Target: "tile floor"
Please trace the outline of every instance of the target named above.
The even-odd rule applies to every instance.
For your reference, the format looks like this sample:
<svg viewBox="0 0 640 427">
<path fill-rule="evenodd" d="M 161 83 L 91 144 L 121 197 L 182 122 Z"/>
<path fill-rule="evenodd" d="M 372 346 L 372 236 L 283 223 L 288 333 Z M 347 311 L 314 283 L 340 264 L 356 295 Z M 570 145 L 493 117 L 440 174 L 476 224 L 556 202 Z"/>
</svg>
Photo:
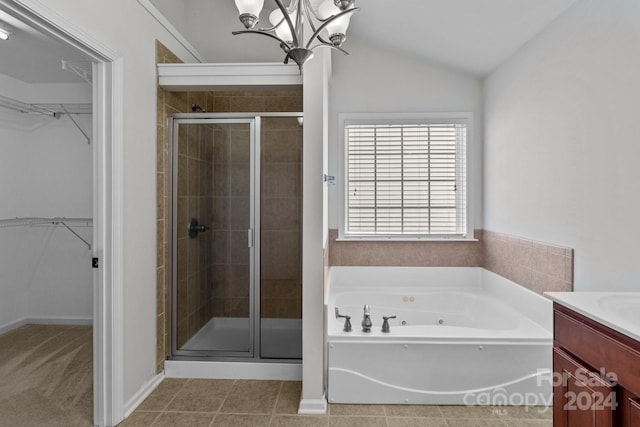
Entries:
<svg viewBox="0 0 640 427">
<path fill-rule="evenodd" d="M 302 386 L 300 382 L 273 381 L 179 379 L 167 378 L 159 386 L 120 427 L 177 427 L 181 426 L 198 427 L 384 427 L 498 427 L 502 426 L 525 427 L 552 426 L 551 410 L 547 408 L 435 406 L 388 405 L 347 405 L 331 404 L 327 415 L 296 415 Z"/>
</svg>

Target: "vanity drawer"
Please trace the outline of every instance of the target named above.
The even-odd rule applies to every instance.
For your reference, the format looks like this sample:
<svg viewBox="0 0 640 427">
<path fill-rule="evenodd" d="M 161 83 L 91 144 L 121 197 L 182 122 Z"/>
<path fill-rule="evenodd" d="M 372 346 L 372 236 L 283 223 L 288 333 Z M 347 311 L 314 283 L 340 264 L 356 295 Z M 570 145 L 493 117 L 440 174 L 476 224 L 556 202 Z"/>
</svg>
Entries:
<svg viewBox="0 0 640 427">
<path fill-rule="evenodd" d="M 601 331 L 590 325 L 588 320 L 554 310 L 554 333 L 555 345 L 565 349 L 589 365 L 597 371 L 602 369 L 608 374 L 615 374 L 620 385 L 636 395 L 640 395 L 640 352 L 637 348 L 633 348 L 625 343 L 606 335 L 617 332 L 611 330 Z M 619 373 L 624 373 L 623 377 Z"/>
</svg>

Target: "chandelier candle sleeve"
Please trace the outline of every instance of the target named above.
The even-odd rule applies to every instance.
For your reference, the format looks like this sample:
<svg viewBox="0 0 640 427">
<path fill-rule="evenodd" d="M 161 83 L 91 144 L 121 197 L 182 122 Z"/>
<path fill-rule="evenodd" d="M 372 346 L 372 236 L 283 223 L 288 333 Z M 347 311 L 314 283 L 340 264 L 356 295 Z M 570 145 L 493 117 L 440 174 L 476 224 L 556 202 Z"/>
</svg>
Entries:
<svg viewBox="0 0 640 427">
<path fill-rule="evenodd" d="M 327 47 L 338 50 L 344 54 L 348 54 L 341 47 L 346 38 L 346 33 L 352 13 L 359 10 L 354 4 L 354 0 L 326 0 L 319 6 L 317 12 L 311 5 L 310 0 L 290 0 L 286 6 L 282 0 L 275 0 L 278 8 L 270 13 L 269 20 L 272 26 L 267 28 L 256 28 L 265 0 L 235 0 L 239 13 L 239 19 L 246 29 L 232 32 L 234 35 L 241 34 L 260 34 L 277 40 L 285 54 L 285 65 L 291 59 L 297 64 L 301 72 L 305 62 L 313 57 L 313 50 L 320 47 Z M 312 34 L 305 43 L 303 35 L 303 23 L 310 26 Z"/>
</svg>

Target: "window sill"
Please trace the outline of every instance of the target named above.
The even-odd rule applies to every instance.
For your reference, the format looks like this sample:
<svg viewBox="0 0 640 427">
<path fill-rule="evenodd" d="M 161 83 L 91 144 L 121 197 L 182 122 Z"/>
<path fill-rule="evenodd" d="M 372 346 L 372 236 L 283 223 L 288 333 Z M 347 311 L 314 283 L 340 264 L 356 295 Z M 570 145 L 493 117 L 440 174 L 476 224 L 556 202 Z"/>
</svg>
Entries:
<svg viewBox="0 0 640 427">
<path fill-rule="evenodd" d="M 439 238 L 435 237 L 431 238 L 403 237 L 337 237 L 335 241 L 340 242 L 408 242 L 439 242 L 437 243 L 446 242 L 479 242 L 479 239 L 473 238 L 464 238 L 460 237 L 454 238 Z"/>
</svg>

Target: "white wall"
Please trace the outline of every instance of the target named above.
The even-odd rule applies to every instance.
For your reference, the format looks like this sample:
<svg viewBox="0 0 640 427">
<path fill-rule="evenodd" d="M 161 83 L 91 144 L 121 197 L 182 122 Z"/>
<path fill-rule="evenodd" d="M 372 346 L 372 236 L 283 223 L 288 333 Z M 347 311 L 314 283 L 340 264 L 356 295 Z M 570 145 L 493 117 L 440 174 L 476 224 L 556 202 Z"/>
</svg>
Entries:
<svg viewBox="0 0 640 427">
<path fill-rule="evenodd" d="M 27 115 L 0 108 L 0 201 L 0 219 L 22 217 L 69 217 L 92 218 L 92 148 L 67 116 L 57 119 L 36 114 Z M 50 226 L 22 227 L 0 228 L 0 329 L 27 319 L 49 319 L 90 321 L 92 317 L 92 293 L 93 279 L 90 264 L 91 253 L 86 245 L 66 229 Z M 55 85 L 28 85 L 5 76 L 0 76 L 0 93 L 27 102 L 32 102 L 36 99 L 51 101 L 51 97 L 61 92 Z M 57 98 L 59 102 L 91 102 L 89 85 L 66 85 L 62 87 L 65 98 Z M 86 132 L 91 133 L 91 115 L 74 117 Z M 74 228 L 87 241 L 91 241 L 92 231 L 90 227 Z M 34 86 L 41 91 L 34 94 Z"/>
<path fill-rule="evenodd" d="M 485 88 L 485 228 L 575 248 L 575 290 L 640 290 L 640 267 L 637 244 L 640 239 L 640 179 L 638 131 L 638 114 L 640 110 L 640 3 L 636 0 L 581 0 L 486 79 Z"/>
<path fill-rule="evenodd" d="M 91 1 L 46 0 L 46 7 L 53 10 L 71 24 L 121 56 L 124 67 L 124 88 L 123 92 L 124 114 L 123 130 L 124 140 L 124 169 L 122 179 L 124 183 L 124 206 L 123 210 L 124 236 L 124 281 L 123 285 L 124 299 L 123 315 L 124 333 L 124 397 L 127 402 L 155 375 L 156 332 L 156 94 L 155 40 L 158 39 L 187 63 L 195 60 L 138 2 L 129 0 Z"/>
<path fill-rule="evenodd" d="M 233 1 L 189 0 L 184 0 L 184 30 L 183 34 L 202 56 L 210 62 L 226 62 L 235 63 L 258 62 L 280 62 L 284 60 L 284 54 L 277 41 L 267 37 L 252 34 L 232 35 L 232 31 L 243 30 L 245 26 L 238 20 L 238 10 Z M 271 5 L 267 3 L 260 17 L 259 27 L 266 27 L 271 26 L 268 19 L 268 13 L 275 8 L 275 4 Z M 171 21 L 179 21 L 180 17 L 168 16 Z"/>
<path fill-rule="evenodd" d="M 330 83 L 329 104 L 330 123 L 329 132 L 329 175 L 340 176 L 338 113 L 373 113 L 474 112 L 475 133 L 472 150 L 475 158 L 471 180 L 476 189 L 475 206 L 475 227 L 479 228 L 482 224 L 481 170 L 482 134 L 482 84 L 478 78 L 451 69 L 417 60 L 378 48 L 352 36 L 345 44 L 345 49 L 349 51 L 349 57 L 333 52 L 333 77 Z M 330 187 L 329 202 L 329 228 L 338 228 L 338 189 L 342 182 L 337 182 L 336 186 Z"/>
</svg>

